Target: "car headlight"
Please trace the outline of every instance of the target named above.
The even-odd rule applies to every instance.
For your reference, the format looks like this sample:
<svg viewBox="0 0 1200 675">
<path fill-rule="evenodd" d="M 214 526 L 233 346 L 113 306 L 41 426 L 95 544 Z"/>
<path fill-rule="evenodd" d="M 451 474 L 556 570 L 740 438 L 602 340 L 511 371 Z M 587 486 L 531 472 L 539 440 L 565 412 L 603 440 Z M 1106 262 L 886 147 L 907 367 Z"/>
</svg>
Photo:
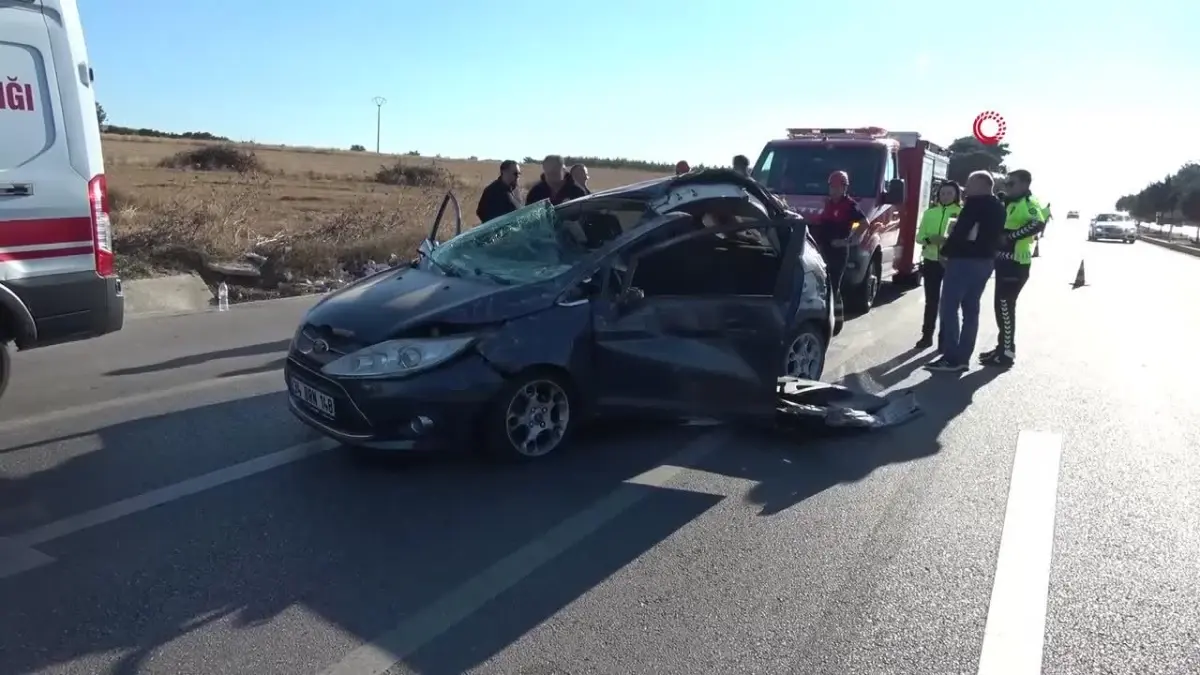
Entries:
<svg viewBox="0 0 1200 675">
<path fill-rule="evenodd" d="M 324 366 L 321 371 L 327 375 L 338 377 L 363 378 L 400 376 L 429 369 L 448 360 L 466 349 L 473 342 L 474 336 L 424 339 L 402 339 L 383 342 L 346 355 Z"/>
</svg>

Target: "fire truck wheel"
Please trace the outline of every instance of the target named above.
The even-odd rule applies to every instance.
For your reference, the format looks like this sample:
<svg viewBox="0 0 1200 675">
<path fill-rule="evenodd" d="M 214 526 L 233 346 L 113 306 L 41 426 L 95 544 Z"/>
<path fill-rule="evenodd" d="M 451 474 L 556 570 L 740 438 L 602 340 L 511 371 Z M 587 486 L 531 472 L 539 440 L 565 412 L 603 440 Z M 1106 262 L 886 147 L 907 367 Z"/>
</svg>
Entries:
<svg viewBox="0 0 1200 675">
<path fill-rule="evenodd" d="M 892 279 L 892 283 L 901 288 L 906 289 L 911 289 L 919 287 L 921 284 L 921 278 L 919 273 L 910 273 L 908 274 L 895 274 Z"/>
<path fill-rule="evenodd" d="M 881 276 L 881 265 L 879 253 L 876 252 L 871 259 L 868 269 L 861 282 L 851 288 L 844 298 L 844 303 L 847 310 L 859 315 L 868 313 L 873 306 L 880 282 Z"/>
<path fill-rule="evenodd" d="M 8 342 L 0 342 L 0 397 L 2 397 L 8 384 L 11 365 L 10 348 Z"/>
</svg>

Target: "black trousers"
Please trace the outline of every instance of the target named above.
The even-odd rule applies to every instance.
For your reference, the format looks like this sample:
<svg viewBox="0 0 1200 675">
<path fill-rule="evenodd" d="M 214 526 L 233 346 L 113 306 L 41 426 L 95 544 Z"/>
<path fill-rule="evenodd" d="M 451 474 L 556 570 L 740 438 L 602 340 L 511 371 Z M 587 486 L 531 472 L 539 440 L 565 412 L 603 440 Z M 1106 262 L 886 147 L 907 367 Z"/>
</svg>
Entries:
<svg viewBox="0 0 1200 675">
<path fill-rule="evenodd" d="M 844 316 L 844 308 L 842 294 L 842 287 L 848 260 L 849 252 L 847 248 L 827 246 L 823 247 L 822 253 L 826 264 L 828 279 L 831 286 L 832 294 L 835 304 L 835 315 L 840 318 Z"/>
<path fill-rule="evenodd" d="M 1013 263 L 1003 263 L 997 266 L 994 293 L 994 309 L 998 333 L 997 351 L 1009 357 L 1015 357 L 1016 350 L 1015 339 L 1017 300 L 1030 275 L 1030 266 Z"/>
<path fill-rule="evenodd" d="M 927 338 L 933 338 L 938 316 L 942 282 L 944 275 L 944 266 L 937 260 L 923 260 L 920 269 L 923 282 L 925 303 L 922 330 L 922 337 Z"/>
</svg>

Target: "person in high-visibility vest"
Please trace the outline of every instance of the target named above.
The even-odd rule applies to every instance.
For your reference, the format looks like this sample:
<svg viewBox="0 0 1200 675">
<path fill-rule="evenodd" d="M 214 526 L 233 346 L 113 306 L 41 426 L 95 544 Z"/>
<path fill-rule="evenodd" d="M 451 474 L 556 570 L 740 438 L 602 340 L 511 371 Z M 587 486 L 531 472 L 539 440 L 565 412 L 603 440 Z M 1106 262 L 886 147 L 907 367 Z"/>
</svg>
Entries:
<svg viewBox="0 0 1200 675">
<path fill-rule="evenodd" d="M 998 332 L 997 348 L 980 354 L 979 361 L 985 365 L 1011 367 L 1014 363 L 1016 352 L 1015 337 L 1017 300 L 1030 275 L 1036 236 L 1045 230 L 1044 211 L 1030 191 L 1031 173 L 1021 169 L 1010 173 L 1007 180 L 1006 219 L 996 262 L 994 297 L 994 309 Z"/>
<path fill-rule="evenodd" d="M 921 337 L 916 346 L 922 350 L 933 345 L 934 332 L 937 322 L 944 268 L 940 260 L 942 243 L 946 240 L 951 224 L 961 211 L 961 188 L 955 181 L 945 181 L 939 187 L 935 202 L 923 214 L 916 236 L 916 242 L 922 246 L 922 256 L 920 271 L 923 282 L 925 303 Z"/>
</svg>

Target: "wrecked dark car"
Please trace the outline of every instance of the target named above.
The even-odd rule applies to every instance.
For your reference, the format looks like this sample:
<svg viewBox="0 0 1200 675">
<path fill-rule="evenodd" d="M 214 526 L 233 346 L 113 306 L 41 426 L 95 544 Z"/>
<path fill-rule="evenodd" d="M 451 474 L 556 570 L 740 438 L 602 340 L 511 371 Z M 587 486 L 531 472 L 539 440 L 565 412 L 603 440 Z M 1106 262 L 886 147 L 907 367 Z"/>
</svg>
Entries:
<svg viewBox="0 0 1200 675">
<path fill-rule="evenodd" d="M 291 410 L 302 422 L 347 445 L 389 450 L 473 447 L 502 458 L 528 460 L 546 456 L 565 446 L 582 421 L 599 415 L 760 421 L 777 414 L 779 376 L 819 380 L 834 326 L 825 268 L 802 219 L 748 178 L 727 170 L 704 170 L 597 193 L 556 206 L 542 201 L 483 224 L 439 244 L 440 214 L 415 263 L 383 271 L 327 296 L 307 313 L 293 340 L 285 368 Z"/>
</svg>

